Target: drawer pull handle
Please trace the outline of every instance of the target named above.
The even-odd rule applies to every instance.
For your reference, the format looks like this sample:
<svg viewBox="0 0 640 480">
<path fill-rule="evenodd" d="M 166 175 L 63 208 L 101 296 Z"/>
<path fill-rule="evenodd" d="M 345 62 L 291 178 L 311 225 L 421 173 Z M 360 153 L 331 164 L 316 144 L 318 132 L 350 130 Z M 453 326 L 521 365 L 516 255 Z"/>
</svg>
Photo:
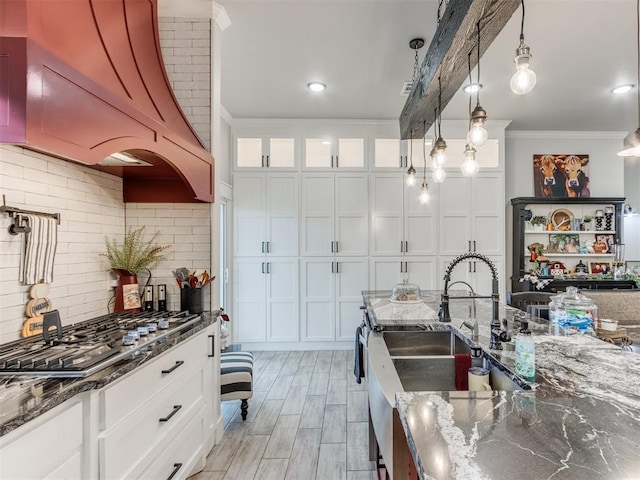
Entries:
<svg viewBox="0 0 640 480">
<path fill-rule="evenodd" d="M 210 357 L 215 357 L 215 335 L 208 335 L 208 336 L 211 340 L 211 351 L 212 353 L 207 356 Z"/>
<path fill-rule="evenodd" d="M 167 480 L 171 480 L 177 473 L 179 471 L 183 464 L 181 463 L 174 463 L 173 468 L 174 466 L 174 468 L 171 474 L 167 479 Z"/>
<path fill-rule="evenodd" d="M 171 373 L 179 367 L 184 364 L 184 361 L 176 361 L 175 365 L 169 369 L 163 370 L 160 372 L 163 374 L 167 374 Z"/>
<path fill-rule="evenodd" d="M 173 410 L 165 417 L 160 418 L 159 421 L 162 422 L 166 422 L 170 420 L 182 407 L 182 405 L 174 405 Z"/>
</svg>

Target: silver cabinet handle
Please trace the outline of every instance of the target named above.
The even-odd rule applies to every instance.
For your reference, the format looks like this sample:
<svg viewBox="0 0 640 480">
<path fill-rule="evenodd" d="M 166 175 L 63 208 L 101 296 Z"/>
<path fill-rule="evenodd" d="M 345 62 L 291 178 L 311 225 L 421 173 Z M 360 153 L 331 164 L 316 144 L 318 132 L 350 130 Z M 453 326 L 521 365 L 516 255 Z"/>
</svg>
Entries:
<svg viewBox="0 0 640 480">
<path fill-rule="evenodd" d="M 400 265 L 400 273 L 403 273 L 403 263 L 401 260 Z"/>
<path fill-rule="evenodd" d="M 468 251 L 471 252 L 471 240 L 468 240 Z"/>
<path fill-rule="evenodd" d="M 339 251 L 339 241 L 335 241 L 335 253 L 338 253 Z"/>
<path fill-rule="evenodd" d="M 166 422 L 170 420 L 182 407 L 182 405 L 175 405 L 174 404 L 173 409 L 166 417 L 163 417 L 159 419 L 159 422 Z"/>
<path fill-rule="evenodd" d="M 335 156 L 336 160 L 336 168 L 339 168 L 339 159 L 338 155 Z"/>
<path fill-rule="evenodd" d="M 265 157 L 266 156 L 262 155 L 261 160 L 261 167 L 264 167 L 265 165 Z"/>
<path fill-rule="evenodd" d="M 405 247 L 404 252 L 407 253 L 408 253 L 408 241 L 405 241 Z"/>
<path fill-rule="evenodd" d="M 270 262 L 267 262 L 266 265 L 266 273 L 269 274 L 270 274 Z"/>
<path fill-rule="evenodd" d="M 476 263 L 474 260 L 473 265 L 473 273 L 476 273 Z"/>
<path fill-rule="evenodd" d="M 263 242 L 265 241 L 261 242 L 261 252 L 264 253 L 265 253 L 265 242 Z"/>
<path fill-rule="evenodd" d="M 262 270 L 261 268 L 262 274 L 265 274 L 265 264 L 266 263 L 262 262 Z"/>
<path fill-rule="evenodd" d="M 331 265 L 331 273 L 335 273 L 334 266 L 335 261 L 334 263 L 332 260 Z"/>
<path fill-rule="evenodd" d="M 336 272 L 335 272 L 336 274 L 340 273 L 339 270 L 339 262 L 336 262 Z"/>
<path fill-rule="evenodd" d="M 268 155 L 266 155 L 266 166 L 269 167 L 270 167 L 270 156 Z"/>
<path fill-rule="evenodd" d="M 470 261 L 468 265 L 469 267 L 469 273 L 473 272 L 472 271 L 471 267 L 471 263 Z"/>
<path fill-rule="evenodd" d="M 404 253 L 404 243 L 405 242 L 401 241 L 401 253 Z"/>
<path fill-rule="evenodd" d="M 335 167 L 334 166 L 334 157 L 335 156 L 331 155 L 331 168 Z"/>
<path fill-rule="evenodd" d="M 334 253 L 334 241 L 331 241 L 331 253 Z"/>
<path fill-rule="evenodd" d="M 404 156 L 400 155 L 399 160 L 399 167 L 402 168 L 404 166 L 403 161 L 403 157 Z"/>
<path fill-rule="evenodd" d="M 473 240 L 473 252 L 476 252 L 476 242 L 477 241 Z"/>
<path fill-rule="evenodd" d="M 408 273 L 408 262 L 405 261 L 404 264 L 405 264 L 404 267 L 404 272 L 407 273 Z"/>
<path fill-rule="evenodd" d="M 266 253 L 271 253 L 270 250 L 270 241 L 267 241 L 266 244 Z"/>
</svg>

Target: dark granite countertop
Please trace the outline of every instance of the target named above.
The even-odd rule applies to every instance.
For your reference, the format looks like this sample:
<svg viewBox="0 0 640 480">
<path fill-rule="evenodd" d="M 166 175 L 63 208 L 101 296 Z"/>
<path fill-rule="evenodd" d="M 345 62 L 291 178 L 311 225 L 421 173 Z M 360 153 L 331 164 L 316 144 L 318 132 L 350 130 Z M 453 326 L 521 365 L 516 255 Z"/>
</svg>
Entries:
<svg viewBox="0 0 640 480">
<path fill-rule="evenodd" d="M 32 420 L 73 397 L 83 392 L 101 388 L 129 373 L 149 361 L 203 330 L 216 321 L 220 312 L 216 310 L 201 314 L 201 320 L 193 325 L 188 330 L 179 331 L 136 353 L 133 358 L 121 361 L 105 368 L 90 376 L 83 378 L 54 378 L 27 376 L 4 377 L 0 379 L 0 437 Z M 134 348 L 132 355 L 136 352 Z"/>
<path fill-rule="evenodd" d="M 427 479 L 590 479 L 623 479 L 640 478 L 640 362 L 640 356 L 587 335 L 568 335 L 545 320 L 527 317 L 536 347 L 536 376 L 533 390 L 510 392 L 400 392 L 396 394 L 397 407 L 420 478 Z M 480 330 L 480 346 L 514 374 L 515 354 L 513 341 L 505 344 L 502 351 L 488 350 L 491 307 L 487 300 L 475 300 Z M 402 309 L 416 306 L 389 306 L 387 292 L 363 292 L 370 314 L 381 311 L 383 317 L 395 317 L 395 323 L 416 323 L 415 314 L 408 313 L 409 320 L 404 322 Z M 469 316 L 471 300 L 451 301 L 452 328 L 457 329 Z M 524 316 L 520 311 L 500 305 L 500 318 L 507 318 L 514 336 Z M 427 292 L 424 296 L 426 307 L 437 312 L 439 300 L 438 292 Z M 419 323 L 435 323 L 435 317 L 423 318 Z M 468 336 L 468 330 L 460 330 L 463 336 Z"/>
</svg>

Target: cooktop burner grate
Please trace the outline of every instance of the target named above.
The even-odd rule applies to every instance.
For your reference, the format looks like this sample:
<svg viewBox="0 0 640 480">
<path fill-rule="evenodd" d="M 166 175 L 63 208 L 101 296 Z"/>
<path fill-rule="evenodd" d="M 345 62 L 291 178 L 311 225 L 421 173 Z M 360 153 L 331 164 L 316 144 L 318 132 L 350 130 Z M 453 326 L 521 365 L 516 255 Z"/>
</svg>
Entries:
<svg viewBox="0 0 640 480">
<path fill-rule="evenodd" d="M 143 349 L 157 342 L 166 341 L 168 336 L 176 332 L 187 329 L 199 320 L 201 316 L 185 312 L 153 312 L 117 313 L 106 315 L 64 327 L 60 335 L 47 342 L 41 334 L 35 336 L 0 345 L 0 376 L 28 375 L 35 376 L 66 377 L 85 377 L 128 357 L 132 358 Z"/>
</svg>

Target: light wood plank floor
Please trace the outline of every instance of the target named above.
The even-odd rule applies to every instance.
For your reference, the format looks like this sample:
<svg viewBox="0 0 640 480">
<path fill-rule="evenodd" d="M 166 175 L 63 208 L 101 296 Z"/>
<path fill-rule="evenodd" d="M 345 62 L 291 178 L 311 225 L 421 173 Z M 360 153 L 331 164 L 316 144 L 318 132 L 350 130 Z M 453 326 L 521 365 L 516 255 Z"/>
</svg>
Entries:
<svg viewBox="0 0 640 480">
<path fill-rule="evenodd" d="M 367 394 L 365 384 L 356 384 L 353 374 L 353 351 L 293 351 L 289 352 L 254 352 L 254 394 L 250 400 L 247 420 L 243 423 L 240 412 L 240 401 L 223 402 L 222 413 L 225 420 L 225 432 L 222 440 L 210 453 L 204 470 L 190 480 L 271 480 L 305 480 L 309 479 L 328 480 L 376 480 L 375 463 L 368 461 L 368 439 Z"/>
</svg>

